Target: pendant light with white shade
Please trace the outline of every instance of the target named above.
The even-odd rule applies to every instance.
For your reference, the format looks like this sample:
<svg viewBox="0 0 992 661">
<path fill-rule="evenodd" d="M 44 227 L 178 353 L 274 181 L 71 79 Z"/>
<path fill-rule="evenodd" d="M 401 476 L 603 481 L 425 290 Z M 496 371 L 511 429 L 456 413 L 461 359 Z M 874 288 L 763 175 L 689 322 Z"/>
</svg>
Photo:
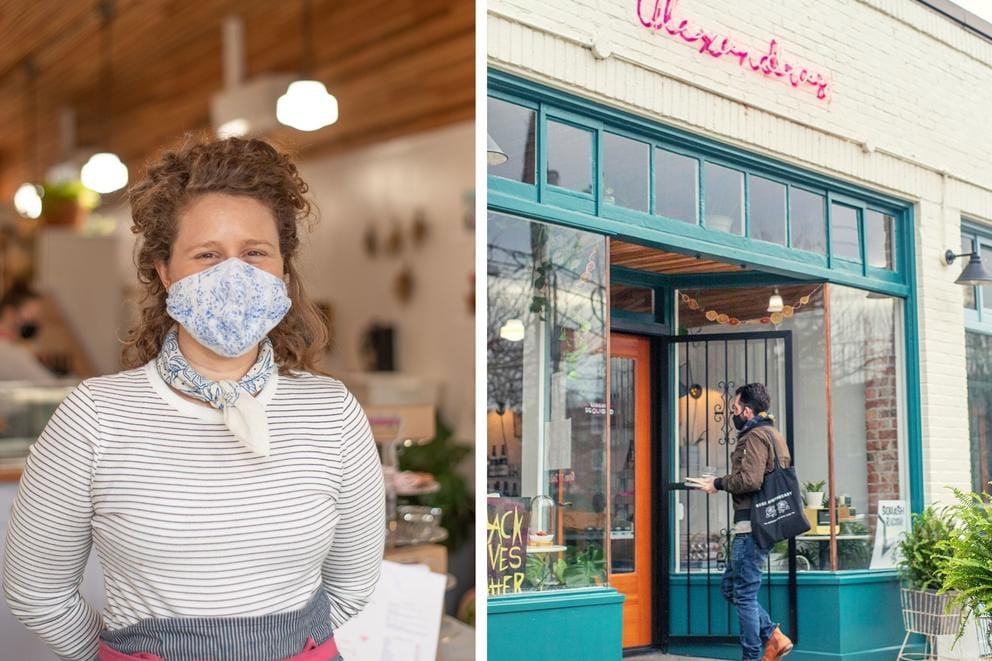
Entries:
<svg viewBox="0 0 992 661">
<path fill-rule="evenodd" d="M 94 153 L 80 171 L 82 183 L 88 188 L 100 194 L 110 193 L 123 188 L 128 183 L 128 171 L 126 166 L 116 154 L 110 151 Z M 115 0 L 105 0 L 99 4 L 102 23 L 101 32 L 102 36 L 103 78 L 102 87 L 104 112 L 103 141 L 108 142 L 112 134 L 112 33 L 111 29 L 115 14 Z"/>
<path fill-rule="evenodd" d="M 23 157 L 26 163 L 30 158 L 31 176 L 34 180 L 20 184 L 13 197 L 13 202 L 16 212 L 23 217 L 34 220 L 41 217 L 43 189 L 37 182 L 40 177 L 39 154 L 37 142 L 37 70 L 33 58 L 28 58 L 24 64 L 26 84 L 25 95 L 24 130 L 25 144 Z"/>
<path fill-rule="evenodd" d="M 285 94 L 279 97 L 277 102 L 276 115 L 280 123 L 302 131 L 314 131 L 337 122 L 339 116 L 338 99 L 328 92 L 323 82 L 313 78 L 311 0 L 303 0 L 301 13 L 303 54 L 303 79 L 290 83 Z"/>
</svg>

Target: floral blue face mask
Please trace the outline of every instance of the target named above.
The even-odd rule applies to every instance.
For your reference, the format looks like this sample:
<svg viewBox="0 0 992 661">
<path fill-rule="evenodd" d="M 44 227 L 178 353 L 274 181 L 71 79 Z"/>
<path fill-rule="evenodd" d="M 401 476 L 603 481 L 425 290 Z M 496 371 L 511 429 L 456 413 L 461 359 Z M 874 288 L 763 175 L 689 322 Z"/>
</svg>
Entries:
<svg viewBox="0 0 992 661">
<path fill-rule="evenodd" d="M 241 356 L 256 346 L 282 319 L 290 308 L 291 302 L 282 279 L 236 258 L 230 258 L 214 266 L 176 281 L 169 289 L 166 305 L 168 314 L 186 329 L 199 343 L 220 355 L 228 357 Z"/>
</svg>

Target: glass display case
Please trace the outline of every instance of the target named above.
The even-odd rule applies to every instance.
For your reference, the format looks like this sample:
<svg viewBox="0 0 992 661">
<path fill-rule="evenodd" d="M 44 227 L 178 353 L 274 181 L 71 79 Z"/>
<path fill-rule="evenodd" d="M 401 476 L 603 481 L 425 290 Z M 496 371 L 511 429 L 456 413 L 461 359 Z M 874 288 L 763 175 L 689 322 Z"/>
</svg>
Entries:
<svg viewBox="0 0 992 661">
<path fill-rule="evenodd" d="M 500 553 L 521 566 L 505 568 L 520 571 L 520 582 L 492 576 L 492 580 L 512 592 L 606 585 L 605 541 L 608 523 L 606 471 L 607 397 L 606 241 L 602 236 L 497 213 L 490 213 L 488 228 L 488 492 L 490 496 L 490 529 L 506 539 L 503 547 L 493 543 L 490 558 L 502 567 Z M 516 526 L 504 522 L 516 519 Z"/>
<path fill-rule="evenodd" d="M 30 446 L 37 438 L 58 406 L 79 381 L 73 380 L 64 380 L 55 383 L 35 384 L 28 382 L 0 382 L 0 469 L 18 469 L 22 467 L 27 456 Z"/>
</svg>

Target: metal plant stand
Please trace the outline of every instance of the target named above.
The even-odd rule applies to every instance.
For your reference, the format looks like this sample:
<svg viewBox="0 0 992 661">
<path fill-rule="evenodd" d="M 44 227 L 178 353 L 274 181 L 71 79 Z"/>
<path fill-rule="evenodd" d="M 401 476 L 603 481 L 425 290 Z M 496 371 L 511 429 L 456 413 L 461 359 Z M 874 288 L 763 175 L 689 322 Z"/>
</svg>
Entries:
<svg viewBox="0 0 992 661">
<path fill-rule="evenodd" d="M 938 660 L 937 637 L 944 635 L 956 635 L 960 627 L 962 614 L 960 605 L 952 603 L 953 595 L 902 588 L 901 595 L 902 613 L 906 632 L 897 661 L 934 661 Z M 905 652 L 910 636 L 915 633 L 924 636 L 923 652 Z"/>
</svg>

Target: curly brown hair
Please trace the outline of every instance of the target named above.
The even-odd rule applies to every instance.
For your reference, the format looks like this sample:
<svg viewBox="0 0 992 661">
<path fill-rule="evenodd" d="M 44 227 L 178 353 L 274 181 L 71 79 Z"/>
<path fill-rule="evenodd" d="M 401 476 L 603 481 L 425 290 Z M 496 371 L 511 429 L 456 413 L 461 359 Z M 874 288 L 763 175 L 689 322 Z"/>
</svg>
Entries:
<svg viewBox="0 0 992 661">
<path fill-rule="evenodd" d="M 322 314 L 308 297 L 294 262 L 300 244 L 299 227 L 305 225 L 308 230 L 315 219 L 313 209 L 305 196 L 308 190 L 289 154 L 260 139 L 215 139 L 204 133 L 187 133 L 177 147 L 165 151 L 148 168 L 144 177 L 128 189 L 133 223 L 131 230 L 140 237 L 134 254 L 138 278 L 144 289 L 139 322 L 124 342 L 123 364 L 126 369 L 143 365 L 157 356 L 168 332 L 175 323 L 166 310 L 167 292 L 156 271 L 156 261 L 168 263 L 176 236 L 180 212 L 197 196 L 212 193 L 250 196 L 270 209 L 275 217 L 281 254 L 288 279 L 287 288 L 292 304 L 288 313 L 269 334 L 281 373 L 286 374 L 290 369 L 321 373 L 317 364 L 330 339 Z"/>
</svg>

